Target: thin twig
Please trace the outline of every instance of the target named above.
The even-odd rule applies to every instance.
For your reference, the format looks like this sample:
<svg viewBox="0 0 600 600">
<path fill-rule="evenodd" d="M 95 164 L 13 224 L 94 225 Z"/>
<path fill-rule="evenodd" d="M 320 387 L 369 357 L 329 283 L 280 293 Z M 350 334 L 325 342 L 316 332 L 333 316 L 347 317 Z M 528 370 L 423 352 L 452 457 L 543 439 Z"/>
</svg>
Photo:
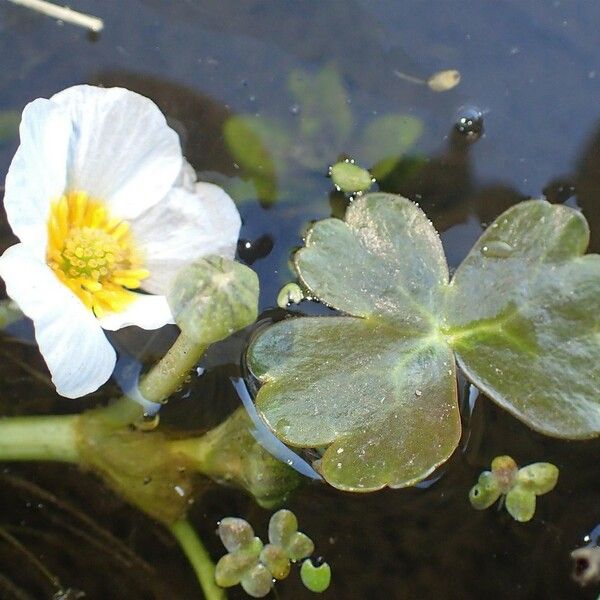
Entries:
<svg viewBox="0 0 600 600">
<path fill-rule="evenodd" d="M 50 17 L 88 29 L 93 32 L 100 32 L 104 26 L 102 19 L 76 11 L 68 7 L 63 6 L 59 6 L 45 0 L 8 0 L 12 3 L 26 7 Z"/>
<path fill-rule="evenodd" d="M 50 388 L 50 389 L 54 389 L 54 386 L 49 378 L 41 372 L 15 356 L 3 350 L 0 350 L 0 354 L 10 361 L 17 365 L 19 367 L 41 383 Z"/>
<path fill-rule="evenodd" d="M 0 474 L 0 482 L 21 491 L 32 495 L 46 504 L 51 505 L 61 512 L 79 521 L 80 527 L 71 527 L 71 532 L 83 537 L 81 534 L 86 526 L 92 533 L 89 537 L 95 539 L 95 544 L 107 553 L 108 549 L 117 562 L 129 568 L 138 568 L 150 573 L 153 569 L 140 557 L 134 551 L 78 508 L 62 500 L 53 494 L 30 481 L 13 475 Z M 56 523 L 64 527 L 66 522 L 54 516 L 49 517 Z"/>
<path fill-rule="evenodd" d="M 53 575 L 37 557 L 17 539 L 9 533 L 2 527 L 0 527 L 0 538 L 6 542 L 20 553 L 25 556 L 28 561 L 40 572 L 57 591 L 61 589 L 60 581 L 57 576 Z"/>
</svg>

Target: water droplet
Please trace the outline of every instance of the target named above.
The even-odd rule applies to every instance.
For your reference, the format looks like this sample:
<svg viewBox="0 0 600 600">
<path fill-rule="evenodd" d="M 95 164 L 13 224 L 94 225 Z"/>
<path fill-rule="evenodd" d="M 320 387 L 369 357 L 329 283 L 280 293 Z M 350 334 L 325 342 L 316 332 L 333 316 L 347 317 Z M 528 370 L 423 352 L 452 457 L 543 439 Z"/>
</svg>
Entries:
<svg viewBox="0 0 600 600">
<path fill-rule="evenodd" d="M 177 485 L 173 487 L 175 491 L 180 497 L 184 497 L 185 495 L 185 491 L 181 486 Z"/>
<path fill-rule="evenodd" d="M 257 260 L 265 257 L 272 251 L 274 243 L 272 236 L 266 234 L 253 241 L 249 240 L 239 239 L 237 249 L 240 260 L 246 264 L 251 265 Z"/>
<path fill-rule="evenodd" d="M 458 113 L 457 119 L 455 125 L 456 130 L 463 135 L 470 141 L 474 141 L 481 137 L 483 130 L 483 114 L 478 108 L 471 106 L 461 107 Z"/>
<path fill-rule="evenodd" d="M 160 422 L 160 417 L 158 413 L 153 415 L 151 414 L 145 413 L 140 420 L 136 421 L 135 426 L 138 430 L 143 431 L 151 431 L 157 428 Z"/>
<path fill-rule="evenodd" d="M 285 418 L 281 418 L 283 419 L 279 419 L 276 425 L 276 429 L 281 435 L 285 436 L 289 433 L 290 429 L 290 425 L 291 425 L 289 420 Z"/>
<path fill-rule="evenodd" d="M 415 391 L 415 396 L 419 397 L 422 396 L 422 391 L 418 389 L 416 390 Z"/>
<path fill-rule="evenodd" d="M 514 249 L 511 245 L 506 242 L 499 240 L 494 240 L 485 245 L 481 249 L 481 253 L 484 257 L 489 258 L 508 258 L 512 253 Z"/>
</svg>

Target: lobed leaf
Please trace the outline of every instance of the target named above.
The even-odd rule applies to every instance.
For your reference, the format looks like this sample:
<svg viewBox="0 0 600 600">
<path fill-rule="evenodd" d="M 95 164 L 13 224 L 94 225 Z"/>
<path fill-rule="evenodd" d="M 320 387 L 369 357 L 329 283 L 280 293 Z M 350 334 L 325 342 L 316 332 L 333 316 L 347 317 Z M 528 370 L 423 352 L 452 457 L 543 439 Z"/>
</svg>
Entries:
<svg viewBox="0 0 600 600">
<path fill-rule="evenodd" d="M 320 299 L 352 316 L 291 319 L 277 323 L 259 336 L 249 347 L 248 356 L 252 373 L 264 383 L 256 399 L 258 411 L 279 438 L 294 446 L 327 447 L 319 466 L 325 479 L 339 489 L 369 491 L 389 485 L 393 487 L 410 486 L 428 475 L 451 455 L 460 437 L 454 362 L 450 349 L 436 332 L 434 313 L 449 278 L 439 238 L 421 210 L 408 200 L 385 194 L 372 194 L 354 201 L 344 222 L 330 219 L 317 223 L 308 235 L 306 248 L 299 251 L 294 262 L 304 285 Z"/>
<path fill-rule="evenodd" d="M 470 380 L 497 403 L 538 431 L 553 436 L 569 438 L 587 438 L 600 434 L 600 397 L 597 392 L 600 381 L 600 255 L 583 256 L 589 240 L 589 229 L 583 215 L 567 207 L 551 205 L 545 201 L 533 200 L 514 206 L 498 218 L 484 233 L 458 269 L 451 284 L 447 310 L 448 328 L 446 332 L 462 369 Z"/>
<path fill-rule="evenodd" d="M 454 355 L 469 379 L 495 401 L 537 430 L 560 437 L 583 438 L 600 434 L 600 260 L 598 255 L 583 256 L 589 237 L 587 222 L 579 212 L 539 200 L 525 202 L 506 211 L 487 229 L 450 281 L 439 237 L 421 210 L 405 198 L 379 193 L 362 196 L 349 207 L 344 221 L 329 218 L 315 224 L 307 235 L 306 244 L 293 259 L 298 278 L 310 294 L 346 316 L 286 319 L 262 331 L 248 349 L 248 366 L 263 385 L 255 399 L 259 413 L 279 438 L 292 446 L 325 448 L 319 469 L 330 484 L 344 490 L 361 491 L 413 485 L 450 457 L 460 438 Z M 528 505 L 520 514 L 527 516 L 532 499 L 515 497 L 515 506 Z M 484 490 L 486 498 L 472 498 L 475 504 L 487 504 L 497 490 Z"/>
</svg>

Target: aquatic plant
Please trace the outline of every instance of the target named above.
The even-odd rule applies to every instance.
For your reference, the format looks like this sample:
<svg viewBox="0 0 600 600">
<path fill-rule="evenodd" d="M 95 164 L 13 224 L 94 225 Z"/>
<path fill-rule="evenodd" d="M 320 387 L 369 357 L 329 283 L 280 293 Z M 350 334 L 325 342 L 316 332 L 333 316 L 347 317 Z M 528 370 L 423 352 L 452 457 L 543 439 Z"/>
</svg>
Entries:
<svg viewBox="0 0 600 600">
<path fill-rule="evenodd" d="M 579 439 L 600 435 L 600 403 L 597 392 L 600 369 L 600 256 L 584 254 L 589 238 L 588 224 L 579 211 L 538 200 L 523 202 L 503 213 L 488 227 L 450 280 L 441 242 L 431 223 L 417 205 L 399 196 L 377 193 L 360 197 L 349 206 L 344 221 L 330 218 L 317 222 L 307 234 L 305 246 L 294 255 L 293 266 L 306 294 L 340 311 L 337 316 L 287 318 L 259 332 L 246 353 L 251 371 L 262 385 L 255 400 L 259 413 L 279 439 L 292 446 L 324 449 L 316 467 L 330 484 L 344 490 L 365 491 L 416 484 L 449 458 L 457 445 L 461 431 L 457 399 L 456 366 L 487 396 L 537 431 L 557 437 Z"/>
<path fill-rule="evenodd" d="M 329 173 L 336 188 L 341 191 L 348 194 L 361 193 L 367 191 L 372 185 L 374 181 L 369 171 L 357 165 L 351 158 L 337 163 L 330 167 Z"/>
<path fill-rule="evenodd" d="M 542 495 L 554 489 L 558 480 L 559 471 L 557 467 L 549 463 L 534 463 L 519 469 L 513 459 L 509 456 L 498 456 L 491 462 L 491 471 L 484 471 L 480 474 L 477 484 L 469 491 L 469 500 L 474 508 L 480 510 L 488 508 L 500 498 L 502 498 L 509 513 L 516 521 L 527 522 L 533 518 L 536 505 L 536 496 Z"/>
<path fill-rule="evenodd" d="M 323 173 L 326 165 L 332 164 L 343 151 L 352 153 L 361 164 L 369 165 L 372 174 L 366 178 L 362 174 L 360 188 L 367 189 L 371 184 L 371 177 L 382 178 L 392 171 L 404 154 L 412 148 L 422 133 L 423 124 L 417 117 L 405 114 L 384 114 L 370 120 L 360 132 L 353 131 L 353 118 L 344 83 L 336 67 L 330 63 L 315 73 L 294 70 L 288 77 L 288 87 L 291 97 L 293 112 L 297 114 L 296 127 L 291 127 L 283 120 L 251 115 L 236 115 L 229 118 L 224 125 L 223 134 L 231 154 L 240 166 L 244 177 L 252 183 L 254 190 L 243 189 L 226 181 L 222 182 L 236 199 L 242 199 L 250 194 L 267 204 L 277 201 L 289 201 L 307 195 L 298 196 L 297 190 L 307 188 L 306 170 Z M 292 167 L 297 166 L 304 171 L 300 180 Z"/>
<path fill-rule="evenodd" d="M 186 515 L 205 478 L 243 488 L 264 508 L 279 507 L 301 481 L 298 472 L 319 479 L 312 467 L 282 444 L 316 449 L 315 467 L 331 485 L 344 490 L 365 491 L 416 484 L 451 455 L 461 436 L 456 387 L 456 363 L 480 390 L 535 429 L 559 437 L 586 438 L 600 434 L 600 410 L 595 388 L 600 369 L 598 336 L 600 267 L 597 255 L 584 256 L 588 233 L 586 221 L 577 211 L 535 200 L 512 207 L 489 227 L 451 280 L 438 235 L 421 210 L 407 199 L 382 193 L 363 196 L 351 203 L 344 221 L 330 218 L 315 224 L 293 262 L 299 281 L 283 287 L 277 301 L 282 306 L 312 297 L 340 311 L 337 316 L 287 319 L 259 332 L 248 349 L 248 364 L 261 385 L 254 406 L 245 388 L 244 405 L 203 435 L 144 427 L 146 420 L 179 389 L 209 347 L 257 321 L 259 280 L 252 270 L 232 260 L 241 219 L 230 198 L 218 187 L 200 182 L 182 156 L 177 137 L 153 102 L 125 90 L 78 86 L 27 106 L 21 128 L 21 143 L 7 177 L 5 204 L 12 228 L 21 240 L 0 258 L 0 270 L 10 296 L 34 322 L 36 337 L 59 393 L 71 398 L 97 389 L 113 372 L 116 353 L 102 332 L 134 324 L 149 329 L 175 322 L 181 332 L 168 352 L 142 376 L 115 375 L 125 394 L 113 402 L 78 414 L 0 419 L 0 460 L 52 460 L 76 464 L 100 477 L 116 493 L 170 529 L 187 555 L 208 600 L 224 599 L 223 587 L 240 584 L 251 596 L 262 597 L 315 547 L 287 509 L 272 515 L 266 546 L 243 519 L 223 519 L 218 530 L 228 552 L 215 568 Z M 532 518 L 537 496 L 554 488 L 558 471 L 544 462 L 518 469 L 511 458 L 499 457 L 471 491 L 471 502 L 481 509 L 505 495 L 508 510 L 518 521 Z M 313 85 L 324 86 L 337 104 L 344 94 L 332 70 L 290 85 L 299 98 L 305 93 L 298 134 L 302 147 L 321 147 L 322 128 Z M 346 192 L 367 189 L 371 175 L 347 160 L 331 177 Z M 325 591 L 332 577 L 329 564 L 305 559 L 299 573 L 307 589 Z M 22 315 L 11 302 L 0 305 L 0 325 L 8 326 Z M 336 144 L 348 136 L 346 112 L 341 111 Z M 310 170 L 321 161 L 301 153 L 296 159 Z M 385 152 L 376 165 L 383 174 L 390 165 Z M 280 440 L 260 430 L 262 417 Z M 375 140 L 381 119 L 369 130 Z M 396 116 L 384 122 L 393 131 Z M 275 458 L 283 448 L 284 462 Z"/>
<path fill-rule="evenodd" d="M 232 200 L 218 187 L 190 179 L 190 171 L 182 156 L 178 137 L 153 101 L 124 89 L 75 86 L 46 99 L 38 99 L 25 106 L 20 128 L 21 141 L 7 174 L 4 204 L 10 225 L 21 242 L 9 248 L 0 258 L 0 274 L 6 284 L 8 294 L 34 323 L 36 339 L 60 395 L 74 398 L 94 391 L 110 377 L 116 362 L 115 352 L 102 330 L 116 330 L 131 325 L 153 330 L 174 321 L 165 295 L 178 269 L 205 255 L 216 254 L 233 258 L 241 220 Z"/>
<path fill-rule="evenodd" d="M 324 591 L 329 587 L 331 580 L 331 568 L 327 562 L 320 562 L 320 564 L 314 564 L 310 558 L 305 560 L 302 564 L 300 572 L 302 582 L 309 590 L 316 593 L 320 593 Z"/>
<path fill-rule="evenodd" d="M 219 524 L 218 533 L 228 552 L 216 564 L 215 579 L 220 587 L 230 587 L 240 584 L 247 593 L 254 597 L 264 597 L 269 593 L 275 580 L 286 579 L 290 571 L 290 561 L 295 562 L 309 556 L 314 550 L 314 544 L 307 535 L 297 530 L 298 524 L 294 513 L 286 509 L 281 509 L 272 515 L 269 523 L 268 532 L 269 543 L 264 546 L 260 539 L 254 535 L 254 531 L 249 523 L 243 519 L 229 517 L 222 520 Z M 329 565 L 322 569 L 306 567 L 302 564 L 301 577 L 307 588 L 317 592 L 324 591 L 327 587 L 331 575 Z"/>
</svg>

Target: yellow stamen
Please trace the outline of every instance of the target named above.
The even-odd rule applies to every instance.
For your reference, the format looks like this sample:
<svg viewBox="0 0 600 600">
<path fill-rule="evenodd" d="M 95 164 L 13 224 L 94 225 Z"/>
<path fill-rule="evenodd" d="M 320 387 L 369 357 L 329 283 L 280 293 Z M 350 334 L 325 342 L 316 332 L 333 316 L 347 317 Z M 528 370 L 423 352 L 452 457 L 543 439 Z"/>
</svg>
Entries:
<svg viewBox="0 0 600 600">
<path fill-rule="evenodd" d="M 74 191 L 66 194 L 52 203 L 47 225 L 48 233 L 47 262 L 61 282 L 68 286 L 95 315 L 100 318 L 109 312 L 123 311 L 135 296 L 129 290 L 139 288 L 142 280 L 150 275 L 143 267 L 140 255 L 134 244 L 129 224 L 125 221 L 112 217 L 104 204 L 89 197 L 84 191 Z"/>
</svg>

